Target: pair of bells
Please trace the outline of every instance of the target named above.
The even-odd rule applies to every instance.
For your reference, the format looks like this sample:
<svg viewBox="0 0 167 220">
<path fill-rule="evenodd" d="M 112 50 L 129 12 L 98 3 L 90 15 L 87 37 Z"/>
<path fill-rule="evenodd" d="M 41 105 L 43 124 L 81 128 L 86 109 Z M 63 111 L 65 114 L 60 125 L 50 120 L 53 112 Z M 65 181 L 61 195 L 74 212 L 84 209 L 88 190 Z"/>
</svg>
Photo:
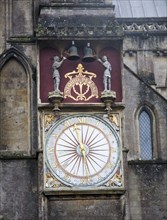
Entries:
<svg viewBox="0 0 167 220">
<path fill-rule="evenodd" d="M 90 47 L 90 46 L 89 42 L 86 47 L 84 49 L 84 57 L 82 59 L 83 62 L 92 62 L 96 60 L 96 56 L 94 55 L 93 51 Z M 70 60 L 76 60 L 80 59 L 80 55 L 79 57 L 78 52 L 76 45 L 75 47 L 74 42 L 72 42 L 72 46 L 68 49 L 68 57 L 66 57 Z"/>
</svg>

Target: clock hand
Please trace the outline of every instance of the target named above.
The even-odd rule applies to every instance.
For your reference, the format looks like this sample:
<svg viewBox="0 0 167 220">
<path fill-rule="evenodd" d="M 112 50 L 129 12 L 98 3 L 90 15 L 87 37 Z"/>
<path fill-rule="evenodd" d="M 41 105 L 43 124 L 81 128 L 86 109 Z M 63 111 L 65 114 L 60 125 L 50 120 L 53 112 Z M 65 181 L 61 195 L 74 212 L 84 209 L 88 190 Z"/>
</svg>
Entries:
<svg viewBox="0 0 167 220">
<path fill-rule="evenodd" d="M 78 131 L 78 127 L 77 124 L 74 124 L 74 129 L 76 133 L 77 139 L 78 140 L 81 151 L 84 161 L 86 173 L 87 179 L 89 175 L 88 174 L 88 169 L 86 161 L 86 153 L 85 155 L 86 151 L 85 153 L 85 148 L 82 142 Z"/>
<path fill-rule="evenodd" d="M 84 161 L 86 173 L 86 177 L 89 179 L 88 169 L 87 164 L 86 157 L 84 153 L 83 155 Z"/>
<path fill-rule="evenodd" d="M 81 152 L 84 157 L 85 153 L 85 149 L 83 144 L 79 135 L 78 128 L 77 124 L 74 124 L 74 129 L 76 133 L 78 142 L 79 142 L 79 147 L 80 145 Z"/>
</svg>

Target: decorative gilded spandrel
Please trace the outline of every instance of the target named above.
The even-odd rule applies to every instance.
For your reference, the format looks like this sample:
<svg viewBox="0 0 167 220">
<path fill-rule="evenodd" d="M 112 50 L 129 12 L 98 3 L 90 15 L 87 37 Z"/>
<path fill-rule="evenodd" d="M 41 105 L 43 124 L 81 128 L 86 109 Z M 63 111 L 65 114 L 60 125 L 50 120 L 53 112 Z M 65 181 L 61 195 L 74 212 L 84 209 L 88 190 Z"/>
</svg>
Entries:
<svg viewBox="0 0 167 220">
<path fill-rule="evenodd" d="M 110 113 L 109 115 L 109 119 L 110 121 L 117 131 L 119 130 L 120 126 L 120 118 L 119 114 L 115 113 Z"/>
<path fill-rule="evenodd" d="M 55 120 L 55 116 L 52 114 L 45 114 L 44 117 L 44 124 L 46 132 L 48 129 L 49 131 L 50 126 L 51 127 Z"/>
<path fill-rule="evenodd" d="M 94 97 L 97 98 L 99 97 L 98 93 L 98 89 L 96 85 L 93 81 L 93 80 L 91 79 L 96 78 L 96 74 L 91 72 L 85 71 L 84 72 L 84 68 L 82 64 L 78 64 L 77 71 L 73 71 L 65 74 L 65 78 L 68 78 L 69 80 L 65 86 L 64 91 L 64 98 L 66 98 L 68 97 L 76 101 L 87 101 Z"/>
<path fill-rule="evenodd" d="M 56 189 L 60 187 L 61 187 L 65 186 L 57 180 L 46 167 L 45 178 L 45 187 L 49 189 L 49 188 Z"/>
<path fill-rule="evenodd" d="M 116 188 L 123 187 L 123 176 L 121 166 L 121 162 L 120 165 L 117 170 L 113 177 L 107 182 L 104 184 L 105 186 L 110 187 Z"/>
</svg>

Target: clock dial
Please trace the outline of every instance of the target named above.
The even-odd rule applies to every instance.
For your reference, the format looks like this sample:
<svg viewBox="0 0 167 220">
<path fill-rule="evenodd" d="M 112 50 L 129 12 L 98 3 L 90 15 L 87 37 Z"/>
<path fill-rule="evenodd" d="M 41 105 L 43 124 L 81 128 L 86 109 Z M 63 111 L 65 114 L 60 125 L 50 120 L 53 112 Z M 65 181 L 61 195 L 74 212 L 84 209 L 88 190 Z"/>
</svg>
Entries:
<svg viewBox="0 0 167 220">
<path fill-rule="evenodd" d="M 106 121 L 101 118 L 95 116 L 85 115 L 87 116 L 80 115 L 70 116 L 59 121 L 54 125 L 48 133 L 46 139 L 46 158 L 47 164 L 54 176 L 60 181 L 65 184 L 71 186 L 78 186 L 82 187 L 87 186 L 98 186 L 109 180 L 114 174 L 117 168 L 119 162 L 120 156 L 120 152 L 119 139 L 115 131 L 109 122 Z"/>
</svg>

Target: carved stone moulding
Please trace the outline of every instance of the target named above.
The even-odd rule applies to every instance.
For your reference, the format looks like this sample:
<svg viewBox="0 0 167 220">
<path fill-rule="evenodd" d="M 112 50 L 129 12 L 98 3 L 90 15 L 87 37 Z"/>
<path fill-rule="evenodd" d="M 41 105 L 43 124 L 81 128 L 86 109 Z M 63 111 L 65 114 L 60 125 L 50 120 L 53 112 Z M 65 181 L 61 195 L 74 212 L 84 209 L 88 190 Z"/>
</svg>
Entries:
<svg viewBox="0 0 167 220">
<path fill-rule="evenodd" d="M 164 50 L 161 49 L 159 50 L 150 50 L 150 52 L 152 52 L 155 56 L 159 57 L 163 57 L 167 56 L 167 49 L 162 49 Z M 123 56 L 125 57 L 127 55 L 131 57 L 132 57 L 136 56 L 137 52 L 137 50 L 131 49 L 123 51 Z"/>
<path fill-rule="evenodd" d="M 123 56 L 129 55 L 127 56 L 134 57 L 137 53 L 137 51 L 133 50 L 134 49 L 131 49 L 127 50 L 123 52 Z"/>
<path fill-rule="evenodd" d="M 103 37 L 101 38 L 110 37 L 123 37 L 122 27 L 117 21 L 114 16 L 113 10 L 113 6 L 111 7 L 91 7 L 86 10 L 81 7 L 77 7 L 74 11 L 67 7 L 63 8 L 57 7 L 47 7 L 42 7 L 40 12 L 38 24 L 36 30 L 36 35 L 38 39 L 49 38 L 53 37 L 58 39 L 74 38 L 83 38 L 87 37 L 92 38 Z"/>
<path fill-rule="evenodd" d="M 147 36 L 147 34 L 167 34 L 167 24 L 166 19 L 161 18 L 157 18 L 155 19 L 132 19 L 124 19 L 126 20 L 118 19 L 118 22 L 123 25 L 122 26 L 123 32 L 126 34 L 142 34 L 143 36 Z"/>
<path fill-rule="evenodd" d="M 167 56 L 167 50 L 155 50 L 157 51 L 153 51 L 155 55 L 156 56 L 160 57 Z"/>
<path fill-rule="evenodd" d="M 98 4 L 105 5 L 105 0 L 68 0 L 68 2 L 65 0 L 52 0 L 51 3 L 51 5 L 58 5 L 64 3 L 62 4 L 69 5 L 82 5 L 93 4 L 91 5 L 95 4 L 97 5 Z"/>
</svg>

